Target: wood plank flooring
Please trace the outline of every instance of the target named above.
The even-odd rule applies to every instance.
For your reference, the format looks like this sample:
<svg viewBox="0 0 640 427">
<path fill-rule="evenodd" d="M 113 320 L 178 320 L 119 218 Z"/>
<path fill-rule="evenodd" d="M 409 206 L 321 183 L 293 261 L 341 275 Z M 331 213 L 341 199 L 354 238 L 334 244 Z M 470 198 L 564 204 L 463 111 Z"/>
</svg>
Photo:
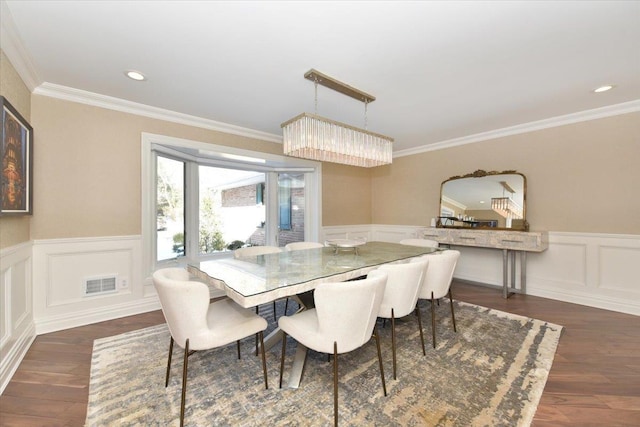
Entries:
<svg viewBox="0 0 640 427">
<path fill-rule="evenodd" d="M 495 289 L 455 282 L 453 288 L 455 299 L 547 321 L 565 326 L 549 377 L 534 419 L 533 426 L 640 426 L 640 317 L 524 295 L 515 295 L 506 300 L 501 297 L 501 292 Z M 0 398 L 0 426 L 83 426 L 86 414 L 92 345 L 94 339 L 110 336 L 164 322 L 161 311 L 143 314 L 38 336 L 9 384 Z"/>
</svg>

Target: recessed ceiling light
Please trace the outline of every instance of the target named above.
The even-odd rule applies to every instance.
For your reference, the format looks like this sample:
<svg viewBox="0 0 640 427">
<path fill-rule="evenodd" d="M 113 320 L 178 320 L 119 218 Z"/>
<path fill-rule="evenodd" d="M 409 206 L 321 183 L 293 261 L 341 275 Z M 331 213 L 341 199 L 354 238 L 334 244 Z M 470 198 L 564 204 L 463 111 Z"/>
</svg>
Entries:
<svg viewBox="0 0 640 427">
<path fill-rule="evenodd" d="M 614 86 L 612 85 L 604 85 L 602 86 L 597 88 L 593 90 L 593 92 L 598 93 L 605 92 L 610 90 L 614 88 Z"/>
<path fill-rule="evenodd" d="M 137 71 L 131 70 L 125 72 L 125 75 L 130 78 L 137 81 L 142 81 L 146 80 L 146 77 L 141 73 Z"/>
</svg>

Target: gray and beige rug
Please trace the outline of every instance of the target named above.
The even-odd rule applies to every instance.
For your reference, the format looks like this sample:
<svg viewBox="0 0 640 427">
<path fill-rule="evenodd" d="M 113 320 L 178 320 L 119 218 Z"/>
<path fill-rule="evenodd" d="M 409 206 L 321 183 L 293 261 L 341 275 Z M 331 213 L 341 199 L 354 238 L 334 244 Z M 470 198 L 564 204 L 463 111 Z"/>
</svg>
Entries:
<svg viewBox="0 0 640 427">
<path fill-rule="evenodd" d="M 453 333 L 448 301 L 436 307 L 438 323 L 437 348 L 431 347 L 430 308 L 421 301 L 428 355 L 422 356 L 416 322 L 412 317 L 397 323 L 398 343 L 398 380 L 392 379 L 390 327 L 380 328 L 388 397 L 383 397 L 374 341 L 351 353 L 340 356 L 339 391 L 339 421 L 342 426 L 528 426 L 533 418 L 552 364 L 562 326 L 455 301 L 458 333 Z M 247 339 L 242 343 L 243 357 L 238 361 L 235 345 L 195 354 L 190 357 L 185 424 L 196 426 L 325 426 L 333 424 L 332 367 L 326 356 L 310 351 L 300 389 L 278 389 L 280 344 L 267 353 L 269 389 L 265 391 L 260 358 L 253 355 L 254 339 Z M 169 335 L 165 324 L 94 341 L 90 389 L 86 426 L 178 425 L 182 366 L 182 349 L 175 347 L 171 379 L 167 389 L 164 384 Z M 295 345 L 289 345 L 285 376 L 286 381 Z M 272 322 L 273 317 L 268 304 L 261 307 L 261 314 Z"/>
</svg>

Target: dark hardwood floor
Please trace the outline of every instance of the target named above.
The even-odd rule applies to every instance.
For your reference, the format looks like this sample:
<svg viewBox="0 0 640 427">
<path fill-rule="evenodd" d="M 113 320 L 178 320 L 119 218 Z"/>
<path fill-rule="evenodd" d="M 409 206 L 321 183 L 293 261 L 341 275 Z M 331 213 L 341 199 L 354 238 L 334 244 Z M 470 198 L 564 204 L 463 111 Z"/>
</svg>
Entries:
<svg viewBox="0 0 640 427">
<path fill-rule="evenodd" d="M 524 295 L 515 295 L 506 300 L 501 297 L 501 292 L 495 289 L 454 282 L 453 291 L 455 299 L 556 323 L 564 327 L 552 368 L 533 423 L 534 426 L 640 426 L 640 317 Z M 165 322 L 160 311 L 143 314 L 38 336 L 9 384 L 0 398 L 0 426 L 82 426 L 85 420 L 93 340 Z"/>
</svg>

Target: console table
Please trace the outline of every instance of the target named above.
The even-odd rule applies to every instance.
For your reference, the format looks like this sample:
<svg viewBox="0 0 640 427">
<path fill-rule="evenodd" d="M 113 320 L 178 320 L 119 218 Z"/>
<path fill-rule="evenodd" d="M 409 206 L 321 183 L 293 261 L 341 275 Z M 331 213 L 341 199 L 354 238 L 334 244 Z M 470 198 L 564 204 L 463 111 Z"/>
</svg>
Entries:
<svg viewBox="0 0 640 427">
<path fill-rule="evenodd" d="M 520 254 L 521 274 L 520 280 L 522 293 L 526 293 L 526 252 L 542 252 L 548 248 L 548 232 L 524 232 L 520 231 L 453 228 L 431 228 L 423 231 L 423 237 L 444 244 L 460 246 L 480 247 L 503 250 L 503 298 L 509 298 L 516 285 L 516 264 L 515 253 Z M 511 291 L 509 289 L 509 263 L 511 267 L 511 279 L 510 283 Z"/>
</svg>

